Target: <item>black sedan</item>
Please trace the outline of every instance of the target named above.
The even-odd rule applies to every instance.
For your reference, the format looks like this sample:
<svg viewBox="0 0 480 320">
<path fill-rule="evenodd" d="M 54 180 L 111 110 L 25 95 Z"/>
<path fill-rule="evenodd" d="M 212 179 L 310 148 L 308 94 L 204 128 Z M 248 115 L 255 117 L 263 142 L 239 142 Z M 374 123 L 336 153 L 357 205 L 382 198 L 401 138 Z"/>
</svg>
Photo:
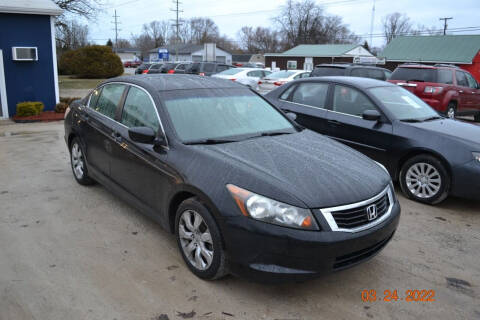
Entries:
<svg viewBox="0 0 480 320">
<path fill-rule="evenodd" d="M 480 127 L 468 123 L 444 118 L 415 95 L 396 85 L 376 80 L 352 77 L 320 77 L 306 80 L 299 80 L 285 85 L 268 94 L 266 98 L 272 103 L 286 111 L 296 113 L 298 123 L 308 128 L 331 137 L 356 149 L 385 166 L 394 180 L 399 180 L 402 191 L 407 197 L 424 203 L 435 204 L 441 202 L 450 194 L 455 196 L 478 199 L 480 192 Z"/>
<path fill-rule="evenodd" d="M 380 251 L 391 238 L 398 225 L 400 208 L 394 194 L 390 177 L 385 169 L 367 157 L 343 145 L 297 125 L 284 114 L 258 95 L 243 86 L 225 80 L 187 75 L 146 75 L 114 78 L 103 83 L 82 100 L 73 103 L 65 121 L 65 137 L 71 156 L 71 165 L 75 179 L 83 186 L 97 181 L 161 224 L 165 229 L 175 234 L 184 260 L 192 272 L 201 278 L 214 279 L 230 272 L 265 281 L 269 279 L 299 279 L 349 267 L 368 259 Z"/>
</svg>

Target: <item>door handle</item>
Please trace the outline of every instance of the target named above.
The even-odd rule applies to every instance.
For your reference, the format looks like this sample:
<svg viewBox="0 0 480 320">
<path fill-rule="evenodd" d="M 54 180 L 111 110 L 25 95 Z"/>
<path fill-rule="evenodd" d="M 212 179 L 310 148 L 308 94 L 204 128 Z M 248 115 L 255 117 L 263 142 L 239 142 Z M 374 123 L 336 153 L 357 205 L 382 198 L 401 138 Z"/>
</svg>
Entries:
<svg viewBox="0 0 480 320">
<path fill-rule="evenodd" d="M 112 132 L 111 135 L 113 139 L 117 142 L 120 142 L 122 137 L 121 136 L 118 132 Z"/>
<path fill-rule="evenodd" d="M 328 120 L 328 123 L 332 125 L 337 126 L 341 125 L 342 123 L 336 120 Z"/>
</svg>

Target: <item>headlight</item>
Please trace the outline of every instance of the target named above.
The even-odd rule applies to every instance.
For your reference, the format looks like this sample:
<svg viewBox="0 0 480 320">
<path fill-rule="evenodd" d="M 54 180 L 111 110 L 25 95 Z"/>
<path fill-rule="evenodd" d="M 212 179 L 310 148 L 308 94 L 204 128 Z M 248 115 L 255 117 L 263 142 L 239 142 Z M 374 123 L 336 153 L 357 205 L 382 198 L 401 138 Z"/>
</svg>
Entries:
<svg viewBox="0 0 480 320">
<path fill-rule="evenodd" d="M 310 230 L 320 230 L 310 210 L 296 207 L 256 194 L 228 183 L 227 187 L 243 215 L 265 222 L 294 228 Z"/>
<path fill-rule="evenodd" d="M 474 159 L 477 163 L 480 163 L 480 152 L 472 152 Z"/>
</svg>

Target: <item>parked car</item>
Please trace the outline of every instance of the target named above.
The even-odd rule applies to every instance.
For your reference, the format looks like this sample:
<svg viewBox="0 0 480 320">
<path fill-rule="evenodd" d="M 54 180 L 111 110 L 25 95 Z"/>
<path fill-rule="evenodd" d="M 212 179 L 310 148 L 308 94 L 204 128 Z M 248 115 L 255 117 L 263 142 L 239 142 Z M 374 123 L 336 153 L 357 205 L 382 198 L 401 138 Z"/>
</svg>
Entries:
<svg viewBox="0 0 480 320">
<path fill-rule="evenodd" d="M 219 73 L 223 71 L 232 68 L 236 68 L 232 65 L 229 65 L 220 63 L 212 62 L 193 62 L 191 65 L 186 68 L 185 73 L 188 74 L 194 74 L 204 76 L 210 76 L 214 74 Z"/>
<path fill-rule="evenodd" d="M 160 62 L 159 63 L 155 63 L 151 64 L 151 65 L 147 70 L 142 73 L 146 74 L 157 74 L 162 73 L 162 69 L 165 64 L 166 63 Z"/>
<path fill-rule="evenodd" d="M 160 73 L 166 73 L 170 74 L 179 73 L 185 73 L 186 68 L 192 63 L 171 62 L 173 63 L 165 63 L 162 67 Z"/>
<path fill-rule="evenodd" d="M 310 72 L 303 70 L 288 70 L 286 71 L 280 71 L 274 72 L 269 75 L 260 81 L 258 83 L 258 90 L 260 94 L 265 94 L 278 87 L 284 84 L 294 80 L 302 78 L 306 78 L 310 76 Z"/>
<path fill-rule="evenodd" d="M 143 63 L 135 70 L 135 74 L 142 74 L 147 72 L 150 67 L 153 63 Z"/>
<path fill-rule="evenodd" d="M 473 115 L 476 121 L 480 121 L 480 86 L 470 73 L 455 66 L 440 64 L 432 66 L 417 64 L 404 64 L 396 68 L 389 81 L 405 88 L 419 97 L 433 108 L 451 118 L 455 118 L 458 115 Z"/>
<path fill-rule="evenodd" d="M 135 68 L 139 67 L 142 63 L 141 61 L 130 60 L 132 61 L 124 61 L 124 63 L 123 63 L 125 68 Z"/>
<path fill-rule="evenodd" d="M 258 82 L 265 77 L 271 74 L 273 72 L 269 71 L 255 68 L 233 68 L 221 72 L 212 76 L 218 78 L 231 80 L 244 85 L 252 89 L 257 90 L 258 88 Z"/>
<path fill-rule="evenodd" d="M 400 206 L 395 196 L 390 177 L 383 167 L 353 149 L 299 126 L 286 115 L 250 89 L 230 81 L 189 75 L 147 75 L 143 77 L 118 77 L 105 81 L 84 98 L 73 103 L 65 121 L 65 140 L 70 151 L 73 176 L 79 184 L 87 185 L 97 181 L 157 221 L 167 230 L 175 234 L 183 258 L 189 269 L 200 278 L 215 279 L 229 272 L 262 281 L 272 280 L 303 279 L 353 266 L 370 258 L 384 248 L 396 230 L 400 214 Z"/>
<path fill-rule="evenodd" d="M 390 83 L 371 79 L 348 77 L 324 77 L 298 80 L 288 84 L 268 94 L 266 98 L 285 111 L 297 113 L 297 122 L 310 129 L 329 136 L 358 150 L 386 167 L 394 181 L 399 181 L 402 191 L 408 198 L 431 204 L 441 203 L 448 195 L 477 199 L 480 193 L 480 127 L 475 125 L 442 117 L 434 110 L 411 92 Z"/>
<path fill-rule="evenodd" d="M 390 77 L 392 72 L 388 69 L 377 67 L 373 65 L 349 64 L 318 64 L 310 74 L 311 77 L 328 76 L 349 76 L 370 78 L 380 80 L 388 80 Z"/>
</svg>

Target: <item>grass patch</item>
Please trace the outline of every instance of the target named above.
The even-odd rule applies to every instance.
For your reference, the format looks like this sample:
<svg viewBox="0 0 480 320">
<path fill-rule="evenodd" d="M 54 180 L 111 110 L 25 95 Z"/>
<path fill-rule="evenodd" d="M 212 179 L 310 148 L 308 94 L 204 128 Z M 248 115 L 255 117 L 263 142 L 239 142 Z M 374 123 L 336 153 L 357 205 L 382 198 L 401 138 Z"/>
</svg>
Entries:
<svg viewBox="0 0 480 320">
<path fill-rule="evenodd" d="M 98 84 L 105 80 L 106 79 L 85 79 L 75 78 L 71 76 L 59 76 L 59 88 L 60 90 L 65 89 L 91 89 L 95 88 Z"/>
</svg>

